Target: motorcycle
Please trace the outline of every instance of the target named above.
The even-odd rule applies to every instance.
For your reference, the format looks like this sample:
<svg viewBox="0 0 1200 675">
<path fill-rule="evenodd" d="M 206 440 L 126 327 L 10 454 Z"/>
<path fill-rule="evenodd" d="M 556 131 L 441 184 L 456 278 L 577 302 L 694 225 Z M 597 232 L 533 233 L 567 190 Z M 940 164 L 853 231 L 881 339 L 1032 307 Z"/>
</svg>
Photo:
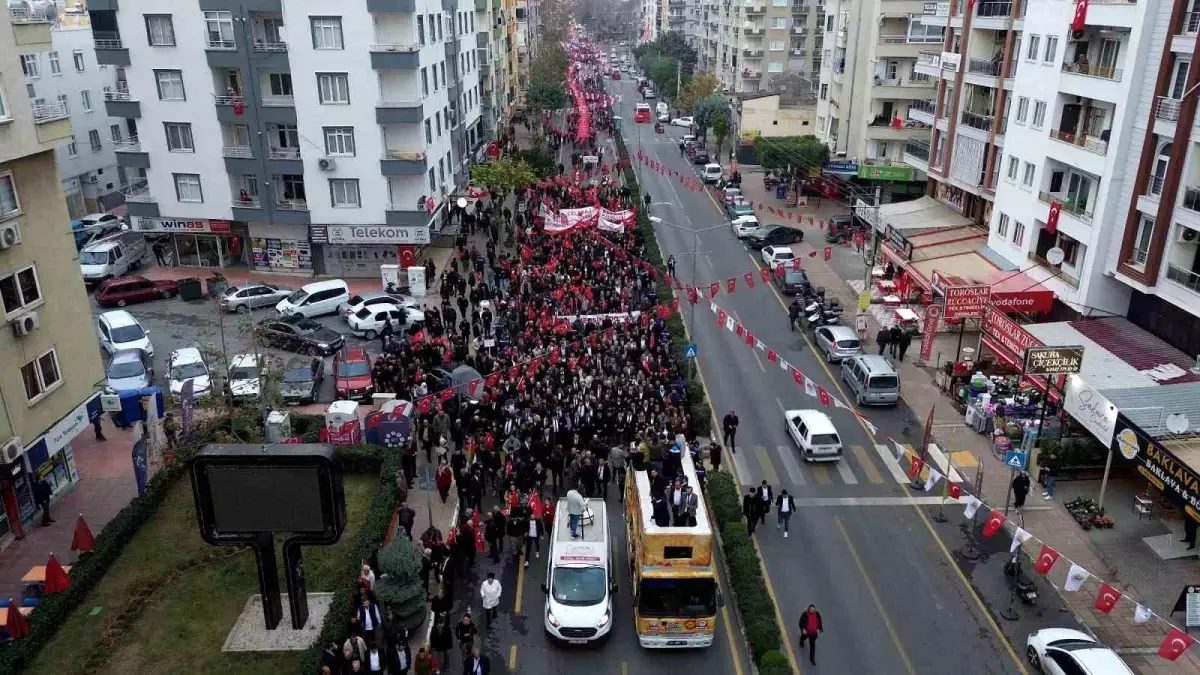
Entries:
<svg viewBox="0 0 1200 675">
<path fill-rule="evenodd" d="M 1022 554 L 1018 552 L 1008 561 L 1004 565 L 1003 570 L 1008 582 L 1016 597 L 1020 599 L 1025 605 L 1032 605 L 1036 603 L 1038 596 L 1036 584 L 1022 574 L 1018 557 Z"/>
</svg>

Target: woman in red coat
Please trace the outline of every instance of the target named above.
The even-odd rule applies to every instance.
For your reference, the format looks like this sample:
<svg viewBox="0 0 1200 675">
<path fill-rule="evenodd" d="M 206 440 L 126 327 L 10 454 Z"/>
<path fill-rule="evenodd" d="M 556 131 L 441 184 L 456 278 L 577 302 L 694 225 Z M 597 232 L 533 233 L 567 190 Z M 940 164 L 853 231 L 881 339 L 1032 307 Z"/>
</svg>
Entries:
<svg viewBox="0 0 1200 675">
<path fill-rule="evenodd" d="M 447 502 L 449 492 L 453 482 L 453 473 L 447 462 L 443 458 L 440 462 L 435 478 L 436 486 L 443 503 Z"/>
</svg>

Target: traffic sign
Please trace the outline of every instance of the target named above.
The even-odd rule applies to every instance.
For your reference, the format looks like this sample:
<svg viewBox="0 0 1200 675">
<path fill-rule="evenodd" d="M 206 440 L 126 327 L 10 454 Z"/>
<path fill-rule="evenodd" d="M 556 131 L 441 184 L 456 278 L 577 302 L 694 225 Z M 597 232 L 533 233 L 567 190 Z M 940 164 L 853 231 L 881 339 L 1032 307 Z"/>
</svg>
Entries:
<svg viewBox="0 0 1200 675">
<path fill-rule="evenodd" d="M 696 344 L 692 343 L 686 343 L 684 353 L 686 359 L 695 359 L 698 355 L 698 348 Z"/>
<path fill-rule="evenodd" d="M 1010 449 L 1006 452 L 1005 459 L 1005 465 L 1014 469 L 1023 469 L 1027 468 L 1028 454 L 1020 449 Z"/>
</svg>

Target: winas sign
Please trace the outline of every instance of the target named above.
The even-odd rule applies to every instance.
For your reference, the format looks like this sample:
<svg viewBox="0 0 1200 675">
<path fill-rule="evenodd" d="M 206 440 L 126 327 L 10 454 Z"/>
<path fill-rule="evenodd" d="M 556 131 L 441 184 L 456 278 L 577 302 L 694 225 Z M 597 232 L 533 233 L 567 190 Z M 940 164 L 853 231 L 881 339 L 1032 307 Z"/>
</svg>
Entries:
<svg viewBox="0 0 1200 675">
<path fill-rule="evenodd" d="M 1080 372 L 1084 348 L 1080 346 L 1058 347 L 1031 347 L 1026 349 L 1024 375 L 1072 374 Z"/>
</svg>

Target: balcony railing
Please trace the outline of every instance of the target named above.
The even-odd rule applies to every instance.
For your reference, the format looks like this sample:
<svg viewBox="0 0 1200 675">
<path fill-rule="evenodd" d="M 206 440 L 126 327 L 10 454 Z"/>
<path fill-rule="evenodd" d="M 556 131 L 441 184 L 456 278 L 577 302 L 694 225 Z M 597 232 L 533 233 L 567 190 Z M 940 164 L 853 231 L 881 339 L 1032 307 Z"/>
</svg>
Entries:
<svg viewBox="0 0 1200 675">
<path fill-rule="evenodd" d="M 1084 222 L 1090 223 L 1092 219 L 1092 215 L 1088 210 L 1088 203 L 1080 204 L 1076 202 L 1074 197 L 1055 195 L 1045 192 L 1039 192 L 1039 200 L 1044 203 L 1048 204 L 1059 203 L 1061 212 L 1069 214 Z"/>
<path fill-rule="evenodd" d="M 123 49 L 123 43 L 119 33 L 115 32 L 101 32 L 93 31 L 93 38 L 94 48 L 99 49 Z"/>
<path fill-rule="evenodd" d="M 299 160 L 301 155 L 299 148 L 287 148 L 271 147 L 269 150 L 269 159 L 276 160 Z"/>
<path fill-rule="evenodd" d="M 1173 264 L 1169 264 L 1167 271 L 1167 279 L 1177 283 L 1194 292 L 1200 293 L 1200 274 L 1191 271 Z"/>
<path fill-rule="evenodd" d="M 1195 34 L 1200 32 L 1200 12 L 1186 12 L 1183 19 L 1182 30 L 1185 34 Z"/>
<path fill-rule="evenodd" d="M 69 118 L 69 114 L 66 105 L 61 103 L 53 103 L 33 106 L 33 121 L 37 124 L 41 124 Z"/>
<path fill-rule="evenodd" d="M 260 41 L 256 40 L 254 47 L 254 52 L 286 52 L 288 47 L 286 42 L 280 42 Z"/>
<path fill-rule="evenodd" d="M 244 103 L 244 97 L 240 95 L 214 95 L 214 101 L 215 105 L 233 105 L 236 103 Z"/>
<path fill-rule="evenodd" d="M 990 0 L 988 1 L 975 3 L 975 16 L 981 18 L 1001 19 L 1011 16 L 1014 3 L 1010 0 Z"/>
<path fill-rule="evenodd" d="M 1181 206 L 1186 209 L 1196 212 L 1200 212 L 1200 188 L 1192 187 L 1185 187 L 1184 198 Z"/>
<path fill-rule="evenodd" d="M 261 208 L 261 201 L 259 197 L 252 197 L 248 196 L 245 198 L 235 198 L 231 200 L 231 206 L 235 208 L 251 208 L 256 209 Z"/>
<path fill-rule="evenodd" d="M 150 193 L 149 187 L 147 181 L 142 180 L 133 181 L 121 191 L 127 202 L 145 203 L 154 203 L 156 200 Z"/>
<path fill-rule="evenodd" d="M 1148 177 L 1146 190 L 1148 195 L 1157 196 L 1161 196 L 1165 180 L 1165 176 L 1156 176 L 1152 175 Z"/>
<path fill-rule="evenodd" d="M 116 152 L 143 152 L 142 147 L 137 136 L 132 137 L 114 142 L 114 148 Z"/>
<path fill-rule="evenodd" d="M 1161 96 L 1157 98 L 1155 106 L 1155 117 L 1160 120 L 1168 122 L 1176 122 L 1179 117 L 1181 100 L 1169 97 Z"/>
<path fill-rule="evenodd" d="M 369 51 L 376 52 L 403 52 L 408 53 L 420 51 L 420 45 L 415 43 L 406 44 L 394 43 L 389 44 L 372 44 Z"/>
<path fill-rule="evenodd" d="M 984 131 L 990 131 L 995 117 L 992 115 L 975 113 L 970 111 L 964 110 L 961 115 L 960 120 L 963 124 L 969 127 Z"/>
<path fill-rule="evenodd" d="M 1064 271 L 1061 265 L 1054 265 L 1041 255 L 1031 250 L 1028 254 L 1028 260 L 1042 267 L 1056 272 L 1056 276 L 1068 284 L 1077 288 L 1080 283 L 1080 279 Z"/>
<path fill-rule="evenodd" d="M 262 96 L 262 105 L 265 107 L 294 107 L 294 97 L 291 95 L 276 95 L 266 94 Z"/>
<path fill-rule="evenodd" d="M 104 92 L 104 98 L 108 101 L 130 101 L 135 100 L 129 92 L 127 82 L 122 81 L 117 83 L 116 90 Z"/>
<path fill-rule="evenodd" d="M 39 7 L 30 8 L 28 7 L 9 7 L 11 23 L 15 24 L 48 24 L 53 22 L 51 17 L 46 10 Z"/>
<path fill-rule="evenodd" d="M 910 111 L 914 110 L 926 113 L 932 115 L 935 113 L 936 105 L 932 99 L 914 99 L 910 105 Z"/>
<path fill-rule="evenodd" d="M 1135 267 L 1142 268 L 1146 263 L 1148 258 L 1149 250 L 1148 248 L 1144 248 L 1134 247 L 1128 262 Z"/>
<path fill-rule="evenodd" d="M 878 44 L 903 44 L 907 43 L 907 35 L 878 35 Z"/>
<path fill-rule="evenodd" d="M 308 208 L 306 200 L 300 199 L 281 199 L 276 201 L 276 209 L 283 211 L 307 211 Z"/>
<path fill-rule="evenodd" d="M 1121 81 L 1123 73 L 1122 70 L 1117 68 L 1106 67 L 1070 62 L 1063 62 L 1061 70 L 1065 73 L 1070 73 L 1110 80 L 1113 81 Z"/>
<path fill-rule="evenodd" d="M 761 79 L 762 75 L 761 71 L 756 71 L 745 69 L 742 73 L 743 79 Z"/>
<path fill-rule="evenodd" d="M 1002 67 L 1002 62 L 994 60 L 975 58 L 968 59 L 968 72 L 975 74 L 994 77 L 999 77 Z"/>
<path fill-rule="evenodd" d="M 254 159 L 253 147 L 236 145 L 237 146 L 223 146 L 222 151 L 224 157 L 229 158 Z"/>
<path fill-rule="evenodd" d="M 930 147 L 927 142 L 916 140 L 908 140 L 905 146 L 904 154 L 910 155 L 928 163 L 930 154 Z"/>
<path fill-rule="evenodd" d="M 232 51 L 236 50 L 236 42 L 232 39 L 223 39 L 218 36 L 205 32 L 205 45 L 207 50 L 222 51 Z"/>
<path fill-rule="evenodd" d="M 1058 141 L 1076 146 L 1102 156 L 1107 154 L 1108 143 L 1098 137 L 1087 135 L 1080 135 L 1069 132 L 1057 130 L 1050 130 L 1050 137 Z"/>
</svg>

